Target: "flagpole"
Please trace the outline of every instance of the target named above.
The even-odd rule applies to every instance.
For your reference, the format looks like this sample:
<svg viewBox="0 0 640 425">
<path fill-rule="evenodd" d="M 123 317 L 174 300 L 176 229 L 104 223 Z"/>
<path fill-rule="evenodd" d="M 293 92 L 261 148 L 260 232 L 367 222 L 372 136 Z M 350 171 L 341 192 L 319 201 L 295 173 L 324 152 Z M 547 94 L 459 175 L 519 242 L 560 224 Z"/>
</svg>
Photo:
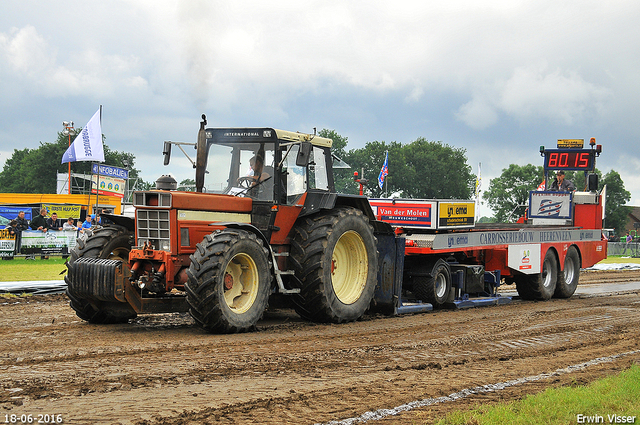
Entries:
<svg viewBox="0 0 640 425">
<path fill-rule="evenodd" d="M 478 220 L 479 216 L 479 212 L 478 207 L 479 203 L 480 191 L 482 181 L 481 172 L 481 162 L 479 162 L 478 165 L 478 173 L 476 178 L 475 197 L 475 204 L 474 206 L 476 214 L 476 221 Z"/>
<path fill-rule="evenodd" d="M 388 178 L 385 178 L 385 198 L 388 198 Z"/>
<path fill-rule="evenodd" d="M 100 170 L 100 166 L 98 162 L 97 167 L 98 174 L 97 172 L 96 193 L 96 204 L 95 208 L 97 210 L 92 212 L 95 214 L 97 214 L 99 199 L 99 190 Z M 100 105 L 99 109 L 100 129 L 102 129 L 102 105 Z M 101 144 L 102 142 L 102 134 L 99 134 L 100 140 Z"/>
</svg>

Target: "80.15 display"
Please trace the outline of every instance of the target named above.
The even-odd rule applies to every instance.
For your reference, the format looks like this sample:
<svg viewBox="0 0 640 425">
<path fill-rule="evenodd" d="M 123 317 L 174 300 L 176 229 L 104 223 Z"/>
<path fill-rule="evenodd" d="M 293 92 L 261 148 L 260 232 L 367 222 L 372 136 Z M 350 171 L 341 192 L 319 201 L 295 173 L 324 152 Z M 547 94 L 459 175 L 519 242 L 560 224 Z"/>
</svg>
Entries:
<svg viewBox="0 0 640 425">
<path fill-rule="evenodd" d="M 594 160 L 593 150 L 547 150 L 544 152 L 545 156 L 545 160 L 544 165 L 545 169 L 570 170 L 580 170 L 589 171 L 593 170 Z"/>
</svg>

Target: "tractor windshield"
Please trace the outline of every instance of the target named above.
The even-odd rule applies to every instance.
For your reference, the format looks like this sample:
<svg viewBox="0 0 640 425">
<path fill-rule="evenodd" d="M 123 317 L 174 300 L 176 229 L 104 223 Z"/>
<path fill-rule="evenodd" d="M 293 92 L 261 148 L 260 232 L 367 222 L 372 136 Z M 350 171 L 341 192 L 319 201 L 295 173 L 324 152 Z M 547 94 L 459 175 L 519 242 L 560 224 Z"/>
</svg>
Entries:
<svg viewBox="0 0 640 425">
<path fill-rule="evenodd" d="M 209 148 L 205 178 L 205 190 L 209 192 L 230 194 L 238 196 L 250 196 L 257 199 L 268 200 L 273 200 L 274 175 L 275 157 L 275 143 L 257 143 L 237 142 L 239 143 L 210 144 Z"/>
</svg>

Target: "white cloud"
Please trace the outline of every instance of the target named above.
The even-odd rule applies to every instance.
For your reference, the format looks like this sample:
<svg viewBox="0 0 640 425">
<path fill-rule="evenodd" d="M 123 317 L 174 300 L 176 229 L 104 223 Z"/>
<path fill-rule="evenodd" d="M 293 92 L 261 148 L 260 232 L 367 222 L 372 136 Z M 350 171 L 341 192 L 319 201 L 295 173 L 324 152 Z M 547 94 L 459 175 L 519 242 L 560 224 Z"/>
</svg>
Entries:
<svg viewBox="0 0 640 425">
<path fill-rule="evenodd" d="M 0 33 L 0 51 L 6 68 L 5 72 L 12 71 L 18 74 L 34 76 L 48 70 L 54 66 L 56 53 L 54 49 L 50 49 L 42 36 L 37 33 L 36 29 L 33 26 L 29 25 L 21 29 L 13 28 L 6 34 Z"/>
<path fill-rule="evenodd" d="M 520 120 L 535 119 L 546 119 L 559 122 L 560 124 L 571 125 L 584 118 L 594 115 L 594 109 L 608 99 L 611 93 L 607 89 L 588 82 L 575 72 L 571 71 L 564 73 L 558 70 L 551 71 L 520 68 L 515 69 L 512 77 L 500 86 L 498 105 L 506 113 Z"/>
<path fill-rule="evenodd" d="M 482 130 L 498 123 L 498 112 L 522 122 L 532 122 L 549 121 L 568 126 L 584 121 L 598 115 L 604 104 L 611 99 L 612 93 L 609 89 L 588 82 L 575 72 L 547 71 L 545 67 L 541 69 L 517 67 L 509 79 L 494 82 L 491 88 L 484 87 L 480 93 L 473 96 L 471 100 L 459 108 L 457 116 L 473 129 Z"/>
<path fill-rule="evenodd" d="M 476 96 L 470 101 L 460 107 L 456 115 L 459 119 L 475 130 L 482 130 L 494 125 L 498 122 L 498 114 L 495 106 L 488 100 L 481 96 Z"/>
<path fill-rule="evenodd" d="M 350 148 L 361 147 L 367 140 L 414 140 L 418 135 L 462 147 L 477 146 L 470 163 L 482 162 L 496 171 L 512 162 L 536 162 L 535 156 L 499 157 L 491 167 L 487 156 L 528 144 L 534 146 L 559 137 L 596 137 L 606 145 L 598 168 L 621 168 L 608 156 L 622 152 L 628 157 L 638 158 L 640 95 L 640 56 L 633 53 L 640 49 L 640 3 L 629 0 L 577 3 L 543 0 L 439 1 L 347 2 L 340 0 L 209 1 L 125 0 L 97 3 L 74 0 L 64 10 L 51 3 L 26 0 L 3 4 L 0 26 L 0 150 L 11 151 L 15 129 L 24 130 L 23 138 L 32 145 L 53 139 L 62 119 L 87 120 L 97 104 L 105 104 L 105 131 L 110 148 L 132 150 L 146 164 L 162 163 L 146 155 L 164 140 L 192 140 L 200 113 L 207 113 L 211 126 L 272 125 L 290 129 L 309 129 L 321 122 L 339 132 L 349 130 Z M 629 169 L 629 190 L 640 193 L 633 170 Z M 148 179 L 156 179 L 158 172 L 150 164 Z M 32 121 L 38 111 L 38 125 Z"/>
<path fill-rule="evenodd" d="M 141 67 L 140 61 L 138 57 L 105 54 L 93 49 L 69 52 L 65 57 L 40 34 L 34 26 L 28 25 L 20 29 L 14 28 L 7 33 L 0 33 L 0 57 L 5 64 L 0 70 L 6 79 L 14 82 L 14 87 L 9 88 L 15 98 L 27 95 L 38 95 L 52 98 L 59 97 L 85 95 L 104 98 L 112 96 L 119 88 L 145 88 L 148 84 L 143 76 L 137 74 Z"/>
</svg>

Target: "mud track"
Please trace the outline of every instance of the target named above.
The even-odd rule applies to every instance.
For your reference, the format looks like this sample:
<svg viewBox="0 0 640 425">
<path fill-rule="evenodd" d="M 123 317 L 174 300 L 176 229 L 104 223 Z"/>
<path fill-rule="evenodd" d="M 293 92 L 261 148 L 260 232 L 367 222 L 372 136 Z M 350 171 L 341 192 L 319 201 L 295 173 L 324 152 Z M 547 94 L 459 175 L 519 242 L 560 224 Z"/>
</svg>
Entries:
<svg viewBox="0 0 640 425">
<path fill-rule="evenodd" d="M 269 311 L 256 332 L 238 335 L 209 335 L 200 330 L 187 314 L 145 315 L 126 325 L 95 326 L 77 319 L 63 295 L 7 299 L 0 302 L 0 407 L 0 420 L 7 415 L 62 415 L 63 423 L 146 424 L 196 424 L 207 423 L 252 424 L 309 424 L 336 421 L 352 422 L 366 412 L 392 408 L 416 401 L 441 397 L 471 388 L 549 373 L 542 378 L 496 391 L 475 393 L 460 399 L 396 412 L 370 424 L 428 424 L 448 411 L 482 403 L 519 398 L 551 386 L 584 384 L 619 371 L 640 360 L 640 293 L 631 293 L 538 302 L 515 301 L 511 305 L 387 318 L 371 316 L 352 324 L 322 325 L 302 321 L 290 310 Z M 639 271 L 582 273 L 581 283 L 640 281 Z M 603 357 L 608 359 L 565 373 L 552 372 Z"/>
</svg>

